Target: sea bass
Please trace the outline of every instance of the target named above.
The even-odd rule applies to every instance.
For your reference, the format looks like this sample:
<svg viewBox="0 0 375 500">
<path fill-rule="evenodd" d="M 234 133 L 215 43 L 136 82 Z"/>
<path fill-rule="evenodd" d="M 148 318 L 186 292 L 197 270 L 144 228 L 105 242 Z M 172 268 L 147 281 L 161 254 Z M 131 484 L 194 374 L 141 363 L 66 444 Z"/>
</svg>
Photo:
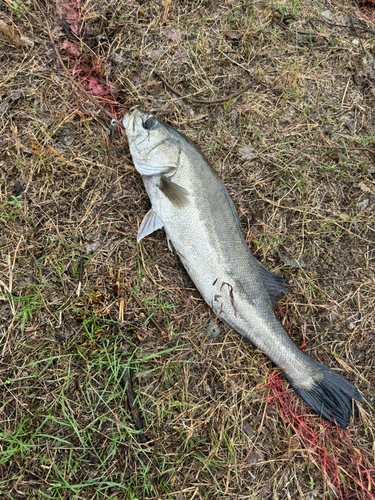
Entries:
<svg viewBox="0 0 375 500">
<path fill-rule="evenodd" d="M 123 121 L 134 165 L 141 175 L 152 206 L 140 226 L 137 238 L 138 242 L 156 230 L 164 227 L 169 248 L 176 253 L 202 296 L 222 322 L 256 346 L 279 367 L 294 390 L 318 415 L 345 428 L 351 415 L 358 416 L 358 409 L 354 401 L 362 402 L 362 396 L 353 385 L 337 373 L 308 356 L 295 344 L 273 312 L 278 298 L 286 293 L 282 278 L 266 270 L 251 253 L 243 236 L 239 218 L 231 197 L 216 173 L 203 154 L 191 140 L 173 128 L 159 121 L 149 113 L 137 109 L 125 115 Z"/>
</svg>

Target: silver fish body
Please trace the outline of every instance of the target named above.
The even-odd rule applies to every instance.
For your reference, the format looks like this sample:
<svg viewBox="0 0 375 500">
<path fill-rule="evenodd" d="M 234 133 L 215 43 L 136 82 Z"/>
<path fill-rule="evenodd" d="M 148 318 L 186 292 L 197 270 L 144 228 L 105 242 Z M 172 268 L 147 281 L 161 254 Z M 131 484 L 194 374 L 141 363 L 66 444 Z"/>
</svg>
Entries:
<svg viewBox="0 0 375 500">
<path fill-rule="evenodd" d="M 345 428 L 348 419 L 352 414 L 357 415 L 358 411 L 353 399 L 362 401 L 361 396 L 354 386 L 341 376 L 309 357 L 293 342 L 274 313 L 277 298 L 286 293 L 282 279 L 266 270 L 252 255 L 243 236 L 238 215 L 230 196 L 217 174 L 194 143 L 182 134 L 157 120 L 146 112 L 137 109 L 123 118 L 134 164 L 142 176 L 152 207 L 141 226 L 138 241 L 154 230 L 164 227 L 169 244 L 179 256 L 185 268 L 204 299 L 221 321 L 255 345 L 280 368 L 294 389 L 315 412 Z"/>
</svg>

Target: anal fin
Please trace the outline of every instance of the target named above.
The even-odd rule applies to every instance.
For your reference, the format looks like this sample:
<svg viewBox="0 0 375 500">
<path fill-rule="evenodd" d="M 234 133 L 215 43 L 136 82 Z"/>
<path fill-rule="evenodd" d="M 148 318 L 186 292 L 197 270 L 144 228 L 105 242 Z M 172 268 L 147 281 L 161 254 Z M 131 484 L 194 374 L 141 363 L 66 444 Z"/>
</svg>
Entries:
<svg viewBox="0 0 375 500">
<path fill-rule="evenodd" d="M 277 307 L 276 306 L 278 299 L 287 294 L 286 288 L 282 277 L 275 274 L 269 271 L 258 261 L 257 261 L 259 265 L 260 273 L 265 287 L 272 301 L 273 307 Z"/>
</svg>

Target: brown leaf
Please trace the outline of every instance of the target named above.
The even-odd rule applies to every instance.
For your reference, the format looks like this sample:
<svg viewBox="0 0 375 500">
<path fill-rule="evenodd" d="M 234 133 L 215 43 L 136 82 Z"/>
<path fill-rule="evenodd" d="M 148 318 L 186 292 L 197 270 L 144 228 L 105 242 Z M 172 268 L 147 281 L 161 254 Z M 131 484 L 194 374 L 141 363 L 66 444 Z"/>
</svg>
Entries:
<svg viewBox="0 0 375 500">
<path fill-rule="evenodd" d="M 146 92 L 151 95 L 156 95 L 160 94 L 161 90 L 161 88 L 159 84 L 155 83 L 147 83 L 145 87 Z"/>
<path fill-rule="evenodd" d="M 181 31 L 180 29 L 176 29 L 172 28 L 173 29 L 164 28 L 161 30 L 163 35 L 170 40 L 174 42 L 177 42 L 181 40 L 181 35 L 182 37 Z"/>
<path fill-rule="evenodd" d="M 372 190 L 363 182 L 360 182 L 358 185 L 359 188 L 364 192 L 374 194 Z"/>
<path fill-rule="evenodd" d="M 0 106 L 0 113 L 4 112 L 11 103 L 15 101 L 21 97 L 21 92 L 22 91 L 18 90 L 12 93 L 6 98 L 4 100 Z"/>
<path fill-rule="evenodd" d="M 242 428 L 244 432 L 245 432 L 247 436 L 252 437 L 254 435 L 254 431 L 252 426 L 247 422 L 244 422 Z"/>
<path fill-rule="evenodd" d="M 253 451 L 253 452 L 250 453 L 246 459 L 246 463 L 250 465 L 254 465 L 258 463 L 261 459 L 261 458 L 258 453 L 257 453 Z"/>
<path fill-rule="evenodd" d="M 350 222 L 352 219 L 347 213 L 343 212 L 342 213 L 338 213 L 337 215 L 339 218 L 341 220 L 345 222 Z"/>
<path fill-rule="evenodd" d="M 242 36 L 242 34 L 238 32 L 234 31 L 230 31 L 226 33 L 226 37 L 233 42 L 238 42 L 241 40 Z"/>
<path fill-rule="evenodd" d="M 254 150 L 251 146 L 244 146 L 239 148 L 238 147 L 237 154 L 238 156 L 244 160 L 250 160 L 257 156 Z"/>
</svg>

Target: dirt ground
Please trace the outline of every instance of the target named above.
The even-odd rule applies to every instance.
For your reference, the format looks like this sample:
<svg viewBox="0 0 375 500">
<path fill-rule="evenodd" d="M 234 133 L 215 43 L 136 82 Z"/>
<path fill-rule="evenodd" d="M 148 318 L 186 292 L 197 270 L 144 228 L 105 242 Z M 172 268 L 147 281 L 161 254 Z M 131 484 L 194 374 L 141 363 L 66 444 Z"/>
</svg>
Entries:
<svg viewBox="0 0 375 500">
<path fill-rule="evenodd" d="M 375 23 L 350 1 L 186 0 L 88 0 L 85 4 L 18 0 L 0 0 L 0 463 L 0 498 L 19 499 L 257 499 L 375 499 L 373 398 L 375 382 L 375 272 L 374 255 L 375 227 Z M 140 177 L 134 170 L 122 128 L 111 138 L 107 135 L 110 120 L 137 104 L 184 132 L 201 147 L 227 187 L 238 210 L 246 240 L 258 260 L 283 276 L 289 292 L 276 311 L 295 341 L 313 357 L 346 376 L 368 399 L 346 431 L 319 420 L 293 392 L 266 357 L 222 325 L 217 338 L 206 334 L 212 315 L 175 255 L 169 253 L 163 229 L 136 245 L 137 229 L 150 205 Z M 258 78 L 249 90 L 234 98 L 228 97 Z M 137 417 L 141 418 L 146 444 L 137 428 Z M 132 406 L 129 379 L 136 402 Z"/>
</svg>

